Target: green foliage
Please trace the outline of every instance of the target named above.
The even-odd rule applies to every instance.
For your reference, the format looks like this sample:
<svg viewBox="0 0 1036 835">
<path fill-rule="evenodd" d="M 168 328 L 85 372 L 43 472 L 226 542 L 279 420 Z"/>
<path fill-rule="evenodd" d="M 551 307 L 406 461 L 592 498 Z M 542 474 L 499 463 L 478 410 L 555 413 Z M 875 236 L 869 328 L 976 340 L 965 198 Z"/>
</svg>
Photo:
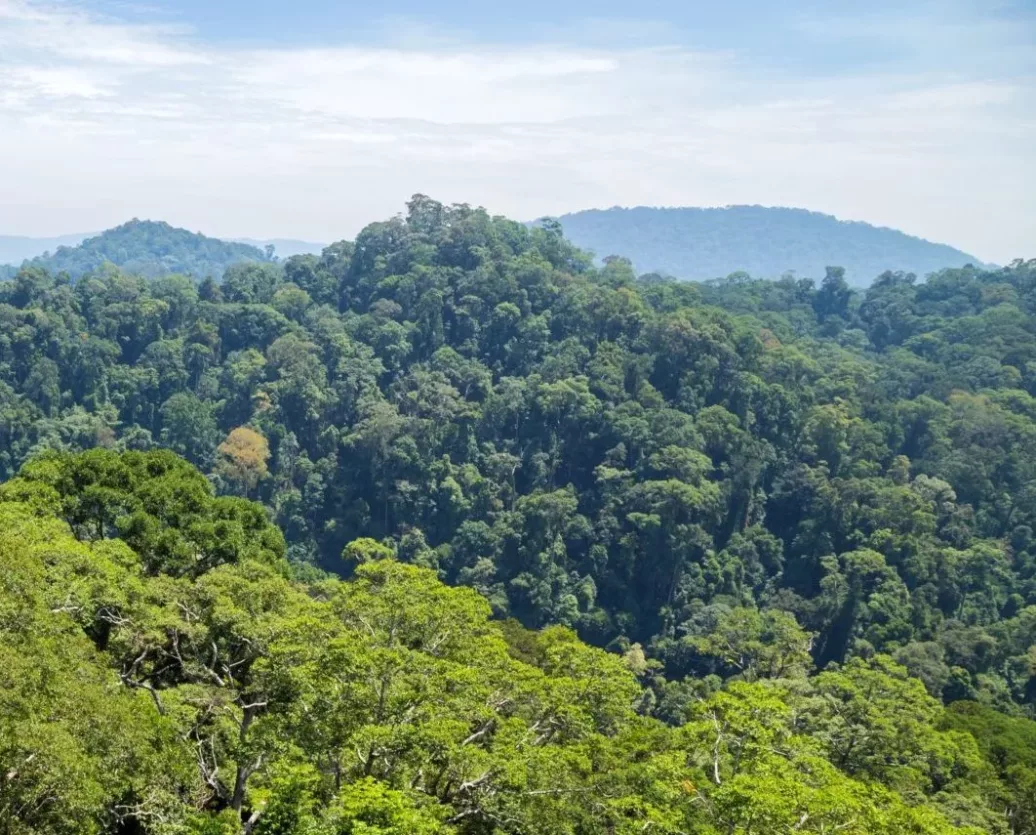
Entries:
<svg viewBox="0 0 1036 835">
<path fill-rule="evenodd" d="M 207 480 L 184 460 L 167 451 L 117 453 L 97 448 L 74 456 L 50 452 L 37 458 L 23 468 L 18 477 L 0 486 L 0 502 L 27 502 L 43 515 L 52 513 L 66 520 L 80 540 L 91 541 L 119 535 L 139 554 L 148 571 L 179 575 L 200 573 L 219 565 L 237 563 L 249 558 L 272 565 L 284 557 L 285 545 L 280 531 L 270 525 L 261 507 L 232 497 L 215 497 Z"/>
<path fill-rule="evenodd" d="M 534 627 L 562 623 L 598 645 L 639 646 L 671 676 L 786 675 L 764 648 L 790 634 L 774 617 L 794 618 L 818 667 L 878 651 L 899 657 L 939 697 L 1034 709 L 1032 606 L 1036 606 L 1036 293 L 1031 262 L 999 270 L 949 269 L 920 284 L 909 275 L 884 273 L 866 293 L 853 292 L 833 267 L 818 288 L 810 280 L 753 281 L 744 275 L 699 286 L 637 278 L 621 259 L 596 268 L 552 226 L 529 228 L 466 206 L 447 207 L 418 194 L 405 216 L 372 226 L 316 256 L 235 265 L 220 284 L 169 276 L 149 281 L 111 270 L 70 282 L 33 267 L 0 285 L 0 476 L 44 450 L 171 448 L 207 472 L 216 493 L 260 499 L 284 532 L 293 562 L 347 574 L 361 553 L 342 561 L 345 546 L 365 538 L 484 595 L 495 613 Z M 748 648 L 748 672 L 712 645 L 724 612 L 737 612 L 760 647 Z M 808 659 L 788 657 L 789 671 L 808 668 Z"/>
<path fill-rule="evenodd" d="M 361 538 L 351 542 L 344 548 L 342 556 L 346 562 L 357 563 L 363 563 L 396 557 L 395 552 L 390 548 L 369 538 Z"/>
<path fill-rule="evenodd" d="M 154 572 L 126 540 L 75 537 L 68 521 L 50 514 L 31 489 L 41 473 L 90 473 L 49 498 L 58 514 L 101 483 L 97 455 L 53 455 L 32 465 L 7 488 L 0 510 L 0 825 L 9 833 L 194 833 L 198 835 L 441 835 L 638 833 L 650 829 L 666 833 L 830 832 L 943 834 L 1005 831 L 996 803 L 1018 786 L 1013 760 L 994 773 L 970 734 L 935 727 L 957 721 L 890 661 L 856 662 L 814 678 L 737 680 L 696 702 L 676 728 L 639 714 L 647 693 L 636 678 L 650 667 L 586 645 L 564 626 L 533 632 L 493 621 L 489 604 L 474 589 L 446 587 L 429 571 L 386 556 L 358 564 L 352 580 L 323 579 L 308 587 L 285 578 L 284 564 L 247 554 L 186 577 Z M 752 648 L 771 630 L 794 646 L 804 636 L 783 617 L 763 618 L 734 609 L 723 623 L 757 623 Z M 103 475 L 142 467 L 168 464 L 169 454 L 124 453 L 104 461 Z M 172 512 L 157 524 L 174 531 L 179 521 Z"/>
<path fill-rule="evenodd" d="M 423 803 L 412 794 L 394 790 L 369 778 L 364 778 L 341 791 L 316 831 L 330 835 L 445 835 L 454 830 L 442 821 L 443 814 L 437 814 L 427 801 Z"/>
<path fill-rule="evenodd" d="M 715 658 L 727 677 L 735 675 L 747 681 L 763 678 L 778 679 L 803 677 L 812 666 L 812 659 L 809 653 L 812 643 L 810 636 L 802 630 L 792 615 L 778 610 L 759 611 L 743 608 L 719 612 L 701 625 L 703 634 L 688 637 L 687 642 L 701 655 Z"/>
<path fill-rule="evenodd" d="M 972 702 L 954 702 L 943 714 L 943 724 L 946 728 L 966 732 L 974 738 L 986 759 L 995 768 L 1007 791 L 1005 802 L 1011 831 L 1018 833 L 1033 831 L 1036 826 L 1036 722 L 1027 718 L 1005 715 L 988 707 Z"/>
<path fill-rule="evenodd" d="M 196 784 L 170 790 L 188 809 L 176 829 L 248 826 L 251 814 L 283 828 L 429 826 L 472 832 L 672 831 L 832 831 L 834 817 L 862 831 L 945 831 L 945 821 L 994 833 L 1025 819 L 1029 775 L 996 764 L 986 730 L 948 726 L 941 703 L 965 699 L 1019 719 L 1036 713 L 1036 264 L 947 270 L 924 281 L 889 273 L 859 294 L 833 269 L 819 289 L 807 280 L 754 281 L 744 276 L 697 286 L 636 277 L 621 259 L 596 268 L 550 224 L 536 229 L 417 195 L 407 213 L 313 256 L 233 267 L 223 285 L 102 271 L 73 282 L 33 267 L 0 284 L 0 477 L 0 511 L 30 550 L 54 541 L 70 546 L 37 554 L 32 583 L 54 591 L 40 612 L 82 633 L 109 678 L 177 727 Z M 368 779 L 382 785 L 355 800 L 373 811 L 350 822 L 329 812 L 344 788 Z M 76 803 L 103 809 L 118 786 L 100 775 Z M 750 787 L 772 784 L 779 809 Z"/>
</svg>

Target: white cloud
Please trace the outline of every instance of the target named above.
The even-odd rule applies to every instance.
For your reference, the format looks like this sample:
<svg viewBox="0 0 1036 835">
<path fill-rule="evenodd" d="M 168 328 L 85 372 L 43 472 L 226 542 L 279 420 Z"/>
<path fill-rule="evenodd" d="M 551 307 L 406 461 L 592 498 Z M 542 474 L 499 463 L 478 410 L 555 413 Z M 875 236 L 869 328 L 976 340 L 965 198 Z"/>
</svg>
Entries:
<svg viewBox="0 0 1036 835">
<path fill-rule="evenodd" d="M 74 6 L 0 0 L 0 177 L 7 200 L 0 200 L 0 231 L 41 235 L 117 223 L 132 215 L 157 217 L 214 234 L 334 238 L 353 235 L 362 224 L 397 211 L 410 193 L 420 191 L 525 218 L 598 204 L 718 205 L 742 202 L 797 205 L 894 226 L 998 260 L 1032 252 L 1031 230 L 1036 226 L 1033 95 L 1030 79 L 964 72 L 902 71 L 808 79 L 763 71 L 745 55 L 642 46 L 604 50 L 559 43 L 492 48 L 469 42 L 411 40 L 397 48 L 250 49 L 207 46 L 182 29 L 101 20 Z"/>
<path fill-rule="evenodd" d="M 25 102 L 37 96 L 55 100 L 75 98 L 88 99 L 98 98 L 107 94 L 100 80 L 91 73 L 82 70 L 62 67 L 34 66 L 27 66 L 0 67 L 0 87 L 10 99 L 10 103 Z"/>
<path fill-rule="evenodd" d="M 17 55 L 21 50 L 45 51 L 60 58 L 133 67 L 167 67 L 206 62 L 206 57 L 203 53 L 175 40 L 184 31 L 175 27 L 138 25 L 102 21 L 67 3 L 48 5 L 21 0 L 0 0 L 0 47 Z"/>
</svg>

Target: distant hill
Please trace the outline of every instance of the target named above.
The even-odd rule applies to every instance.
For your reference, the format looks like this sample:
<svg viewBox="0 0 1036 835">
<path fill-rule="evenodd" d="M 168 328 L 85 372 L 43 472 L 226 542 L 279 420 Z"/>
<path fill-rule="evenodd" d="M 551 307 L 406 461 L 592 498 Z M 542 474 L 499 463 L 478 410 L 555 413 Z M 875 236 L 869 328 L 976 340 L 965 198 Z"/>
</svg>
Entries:
<svg viewBox="0 0 1036 835">
<path fill-rule="evenodd" d="M 75 278 L 97 269 L 108 261 L 128 272 L 150 277 L 173 273 L 183 273 L 199 278 L 210 276 L 221 277 L 228 266 L 235 263 L 269 261 L 265 252 L 254 246 L 242 243 L 225 241 L 171 226 L 167 223 L 136 219 L 83 241 L 75 246 L 60 246 L 52 253 L 33 258 L 27 263 L 44 267 L 54 273 L 65 271 Z"/>
<path fill-rule="evenodd" d="M 267 239 L 237 238 L 233 241 L 254 246 L 262 250 L 268 245 L 273 245 L 275 257 L 285 259 L 297 255 L 305 255 L 309 254 L 320 255 L 328 244 L 282 238 Z"/>
<path fill-rule="evenodd" d="M 753 206 L 733 206 L 724 208 L 618 208 L 583 211 L 559 217 L 565 235 L 579 247 L 593 251 L 596 256 L 621 255 L 630 258 L 639 272 L 658 272 L 689 280 L 707 280 L 743 271 L 760 278 L 776 278 L 789 271 L 801 277 L 822 278 L 828 265 L 845 267 L 847 280 L 856 285 L 866 285 L 886 270 L 901 270 L 923 276 L 941 269 L 969 264 L 982 265 L 981 260 L 947 245 L 933 243 L 893 229 L 840 220 L 832 216 L 800 209 Z"/>
<path fill-rule="evenodd" d="M 51 237 L 43 237 L 39 238 L 23 236 L 12 236 L 0 235 L 0 264 L 20 264 L 24 261 L 54 250 L 62 246 L 75 247 L 90 235 L 86 233 L 82 233 Z"/>
</svg>

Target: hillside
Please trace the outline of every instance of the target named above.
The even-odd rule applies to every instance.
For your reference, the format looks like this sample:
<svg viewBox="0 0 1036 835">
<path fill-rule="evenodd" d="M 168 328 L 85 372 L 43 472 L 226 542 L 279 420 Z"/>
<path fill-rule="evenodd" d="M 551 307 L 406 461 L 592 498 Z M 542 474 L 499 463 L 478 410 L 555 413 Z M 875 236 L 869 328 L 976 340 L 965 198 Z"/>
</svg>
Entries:
<svg viewBox="0 0 1036 835">
<path fill-rule="evenodd" d="M 38 269 L 0 283 L 0 481 L 0 740 L 1 789 L 36 817 L 17 831 L 279 832 L 483 835 L 784 832 L 880 835 L 1030 832 L 1036 819 L 1036 724 L 1036 261 L 944 270 L 923 282 L 896 272 L 856 291 L 833 269 L 822 280 L 730 278 L 701 285 L 636 275 L 621 258 L 601 266 L 557 232 L 416 196 L 405 213 L 313 255 L 229 266 L 223 281 L 136 277 L 113 269 L 71 286 Z M 62 809 L 98 824 L 60 828 Z"/>
<path fill-rule="evenodd" d="M 618 208 L 577 212 L 559 217 L 566 236 L 578 246 L 591 251 L 601 258 L 611 255 L 630 257 L 639 273 L 656 272 L 688 280 L 710 280 L 741 271 L 758 278 L 777 278 L 789 271 L 800 277 L 823 278 L 826 266 L 842 266 L 851 285 L 865 286 L 886 270 L 910 272 L 922 277 L 941 269 L 982 263 L 976 258 L 946 245 L 932 243 L 892 229 L 875 227 L 865 223 L 841 221 L 832 216 L 799 209 L 737 206 L 722 208 Z"/>
<path fill-rule="evenodd" d="M 66 272 L 74 278 L 95 271 L 106 263 L 111 263 L 131 273 L 148 277 L 177 273 L 193 276 L 200 279 L 209 276 L 220 277 L 231 263 L 268 261 L 263 251 L 251 245 L 220 240 L 174 227 L 164 222 L 135 220 L 84 240 L 76 246 L 61 246 L 51 253 L 31 259 L 29 263 L 55 273 Z"/>
</svg>

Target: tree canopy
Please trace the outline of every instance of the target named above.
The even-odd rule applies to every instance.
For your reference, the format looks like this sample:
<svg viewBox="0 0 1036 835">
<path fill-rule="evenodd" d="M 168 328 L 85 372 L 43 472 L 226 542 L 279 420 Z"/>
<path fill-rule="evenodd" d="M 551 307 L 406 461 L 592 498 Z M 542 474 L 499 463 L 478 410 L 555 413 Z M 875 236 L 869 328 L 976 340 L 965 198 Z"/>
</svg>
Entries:
<svg viewBox="0 0 1036 835">
<path fill-rule="evenodd" d="M 169 275 L 149 279 L 107 266 L 76 279 L 29 265 L 0 287 L 0 503 L 10 664 L 1 697 L 11 699 L 0 741 L 0 774 L 56 774 L 57 783 L 0 782 L 0 807 L 38 810 L 27 831 L 95 831 L 237 827 L 271 832 L 644 832 L 855 832 L 1032 832 L 1032 768 L 1022 752 L 1036 708 L 1036 262 L 945 270 L 924 280 L 889 272 L 859 292 L 832 266 L 822 280 L 731 278 L 694 285 L 636 273 L 624 258 L 597 265 L 550 224 L 536 228 L 416 195 L 405 213 L 313 255 L 231 266 L 221 281 Z M 84 706 L 56 692 L 81 674 Z M 112 729 L 124 714 L 142 723 L 124 742 Z M 94 721 L 90 711 L 112 698 L 111 716 Z M 59 717 L 41 730 L 30 717 Z"/>
<path fill-rule="evenodd" d="M 654 717 L 651 673 L 633 651 L 624 657 L 590 647 L 564 626 L 536 631 L 492 619 L 489 603 L 474 589 L 446 587 L 431 569 L 400 563 L 389 550 L 356 545 L 368 554 L 348 581 L 327 577 L 292 580 L 287 561 L 247 547 L 185 570 L 173 562 L 158 566 L 132 529 L 119 538 L 68 510 L 88 504 L 90 495 L 121 506 L 143 486 L 135 477 L 148 473 L 155 494 L 175 494 L 190 477 L 190 467 L 167 453 L 52 454 L 4 487 L 0 497 L 0 824 L 8 833 L 381 833 L 385 835 L 519 833 L 821 833 L 940 835 L 1000 832 L 1033 816 L 1031 798 L 1003 814 L 1003 797 L 1019 797 L 1019 773 L 997 755 L 998 724 L 946 709 L 887 656 L 855 660 L 812 677 L 808 660 L 733 676 L 724 685 L 690 681 L 672 686 L 696 692 L 664 722 Z M 157 522 L 159 536 L 190 540 L 197 516 L 172 507 Z M 1036 723 L 1018 718 L 1015 733 L 1032 735 Z M 788 623 L 788 643 L 797 645 L 803 635 Z M 1028 766 L 1029 752 L 1010 755 Z"/>
</svg>

